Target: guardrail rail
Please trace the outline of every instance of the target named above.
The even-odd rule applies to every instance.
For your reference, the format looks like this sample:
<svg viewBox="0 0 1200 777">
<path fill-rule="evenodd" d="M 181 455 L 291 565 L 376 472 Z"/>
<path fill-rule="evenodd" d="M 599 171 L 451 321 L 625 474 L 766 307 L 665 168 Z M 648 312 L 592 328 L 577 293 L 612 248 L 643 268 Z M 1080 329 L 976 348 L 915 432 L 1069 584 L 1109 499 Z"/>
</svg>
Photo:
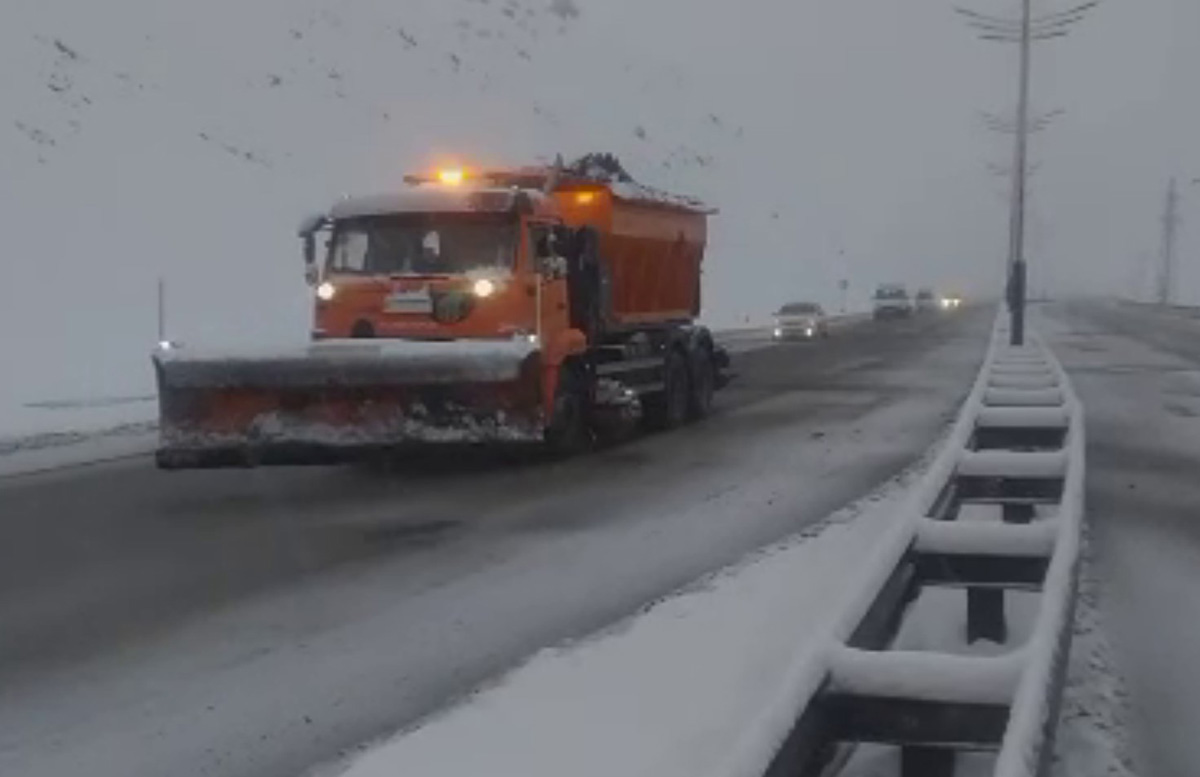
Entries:
<svg viewBox="0 0 1200 777">
<path fill-rule="evenodd" d="M 864 560 L 863 587 L 849 593 L 819 671 L 798 675 L 784 692 L 792 712 L 763 716 L 775 730 L 754 735 L 759 745 L 771 743 L 755 768 L 737 767 L 738 777 L 843 774 L 859 742 L 898 747 L 901 777 L 953 777 L 962 752 L 992 753 L 995 777 L 1044 776 L 1050 761 L 1072 630 L 1083 501 L 1084 429 L 1082 408 L 1059 362 L 1036 336 L 1024 347 L 1006 346 L 1007 330 L 999 324 L 975 384 L 945 445 L 872 558 Z M 991 650 L 897 650 L 896 638 L 914 601 L 930 588 L 964 589 L 965 612 L 945 613 L 962 624 L 965 645 L 992 642 Z M 1013 639 L 1005 599 L 1017 591 L 1036 593 L 1036 613 Z"/>
</svg>

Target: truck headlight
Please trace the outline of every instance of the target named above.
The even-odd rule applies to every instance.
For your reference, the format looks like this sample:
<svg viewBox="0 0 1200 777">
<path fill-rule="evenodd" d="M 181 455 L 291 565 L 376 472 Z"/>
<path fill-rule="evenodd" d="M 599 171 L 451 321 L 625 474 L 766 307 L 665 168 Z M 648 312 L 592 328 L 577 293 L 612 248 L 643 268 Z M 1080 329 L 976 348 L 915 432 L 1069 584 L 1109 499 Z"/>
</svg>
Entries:
<svg viewBox="0 0 1200 777">
<path fill-rule="evenodd" d="M 331 283 L 326 281 L 319 284 L 316 288 L 315 292 L 318 299 L 325 301 L 329 301 L 333 299 L 336 294 L 336 287 Z"/>
<path fill-rule="evenodd" d="M 496 290 L 496 286 L 495 282 L 489 279 L 483 278 L 475 281 L 473 288 L 474 295 L 479 298 L 487 298 L 493 295 Z"/>
</svg>

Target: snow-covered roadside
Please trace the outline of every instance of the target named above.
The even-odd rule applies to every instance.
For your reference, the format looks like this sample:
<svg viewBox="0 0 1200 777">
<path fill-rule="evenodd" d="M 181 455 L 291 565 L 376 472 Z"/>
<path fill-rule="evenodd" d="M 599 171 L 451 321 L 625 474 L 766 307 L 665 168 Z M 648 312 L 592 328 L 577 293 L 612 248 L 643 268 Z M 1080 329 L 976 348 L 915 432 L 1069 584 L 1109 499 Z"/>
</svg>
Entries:
<svg viewBox="0 0 1200 777">
<path fill-rule="evenodd" d="M 928 459 L 871 494 L 785 542 L 762 551 L 586 641 L 540 652 L 494 685 L 351 762 L 320 769 L 318 774 L 370 777 L 410 774 L 456 776 L 476 773 L 596 776 L 653 774 L 657 777 L 689 776 L 706 772 L 736 749 L 747 722 L 776 701 L 780 676 L 806 658 L 815 665 L 826 645 L 812 636 L 828 632 L 840 614 L 828 606 L 861 580 L 861 561 L 894 523 L 912 485 L 928 466 Z"/>
<path fill-rule="evenodd" d="M 10 402 L 0 409 L 0 477 L 108 460 L 147 453 L 152 450 L 157 439 L 156 396 L 131 396 L 76 401 Z"/>
<path fill-rule="evenodd" d="M 1090 412 L 1089 518 L 1093 526 L 1091 553 L 1083 570 L 1072 672 L 1065 693 L 1056 774 L 1062 777 L 1091 775 L 1192 774 L 1199 759 L 1194 732 L 1200 728 L 1200 676 L 1194 670 L 1200 640 L 1197 628 L 1197 566 L 1195 456 L 1200 440 L 1200 375 L 1194 349 L 1195 323 L 1140 306 L 1090 304 L 1051 308 L 1039 315 L 1038 327 L 1056 346 Z"/>
<path fill-rule="evenodd" d="M 1090 532 L 1085 532 L 1083 556 L 1069 669 L 1064 689 L 1053 771 L 1054 777 L 1133 777 L 1137 774 L 1128 733 L 1131 720 L 1130 698 L 1107 634 L 1102 603 L 1105 593 L 1092 557 Z"/>
<path fill-rule="evenodd" d="M 67 433 L 37 436 L 7 443 L 0 443 L 0 447 L 7 445 L 7 449 L 0 450 L 0 478 L 32 474 L 51 470 L 110 461 L 146 455 L 153 451 L 158 441 L 157 422 L 142 422 L 122 425 L 94 433 Z"/>
<path fill-rule="evenodd" d="M 156 395 L 152 394 L 61 400 L 21 400 L 0 398 L 0 455 L 19 448 L 44 447 L 57 444 L 56 439 L 101 433 L 124 426 L 152 421 L 156 412 Z"/>
</svg>

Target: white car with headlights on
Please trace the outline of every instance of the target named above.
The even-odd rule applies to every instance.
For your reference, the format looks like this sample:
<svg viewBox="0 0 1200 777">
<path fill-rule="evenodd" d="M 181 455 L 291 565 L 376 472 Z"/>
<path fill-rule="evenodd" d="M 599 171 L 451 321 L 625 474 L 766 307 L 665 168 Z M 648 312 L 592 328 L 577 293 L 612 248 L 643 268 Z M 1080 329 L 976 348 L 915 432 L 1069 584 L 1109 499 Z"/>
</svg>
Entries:
<svg viewBox="0 0 1200 777">
<path fill-rule="evenodd" d="M 819 304 L 805 302 L 796 302 L 783 305 L 774 317 L 772 335 L 775 340 L 807 340 L 829 336 L 828 321 L 825 313 Z"/>
</svg>

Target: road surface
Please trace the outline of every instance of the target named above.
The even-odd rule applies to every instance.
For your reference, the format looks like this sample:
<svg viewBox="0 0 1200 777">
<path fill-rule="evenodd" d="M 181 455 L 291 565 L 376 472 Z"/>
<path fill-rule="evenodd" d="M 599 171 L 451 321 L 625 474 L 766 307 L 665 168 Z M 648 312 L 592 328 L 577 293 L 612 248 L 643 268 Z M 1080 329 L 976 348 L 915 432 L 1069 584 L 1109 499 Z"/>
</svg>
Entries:
<svg viewBox="0 0 1200 777">
<path fill-rule="evenodd" d="M 1095 535 L 1095 577 L 1100 580 L 1100 600 L 1113 637 L 1116 670 L 1127 679 L 1134 707 L 1129 748 L 1142 762 L 1127 772 L 1152 777 L 1192 777 L 1200 764 L 1200 668 L 1200 420 L 1200 319 L 1195 311 L 1166 311 L 1139 305 L 1095 302 L 1050 306 L 1035 321 L 1069 372 L 1086 410 L 1088 441 L 1087 512 Z M 1082 761 L 1071 774 L 1097 774 Z M 1109 730 L 1105 735 L 1121 737 L 1127 732 Z"/>
<path fill-rule="evenodd" d="M 978 308 L 949 317 L 853 327 L 824 342 L 777 345 L 738 354 L 739 380 L 719 398 L 715 416 L 698 425 L 564 462 L 541 464 L 441 457 L 410 461 L 396 471 L 349 468 L 160 473 L 144 458 L 0 480 L 0 774 L 27 777 L 124 777 L 149 776 L 290 777 L 418 721 L 542 648 L 601 630 L 695 579 L 820 518 L 900 471 L 923 453 L 954 415 L 979 366 L 994 312 Z"/>
</svg>

